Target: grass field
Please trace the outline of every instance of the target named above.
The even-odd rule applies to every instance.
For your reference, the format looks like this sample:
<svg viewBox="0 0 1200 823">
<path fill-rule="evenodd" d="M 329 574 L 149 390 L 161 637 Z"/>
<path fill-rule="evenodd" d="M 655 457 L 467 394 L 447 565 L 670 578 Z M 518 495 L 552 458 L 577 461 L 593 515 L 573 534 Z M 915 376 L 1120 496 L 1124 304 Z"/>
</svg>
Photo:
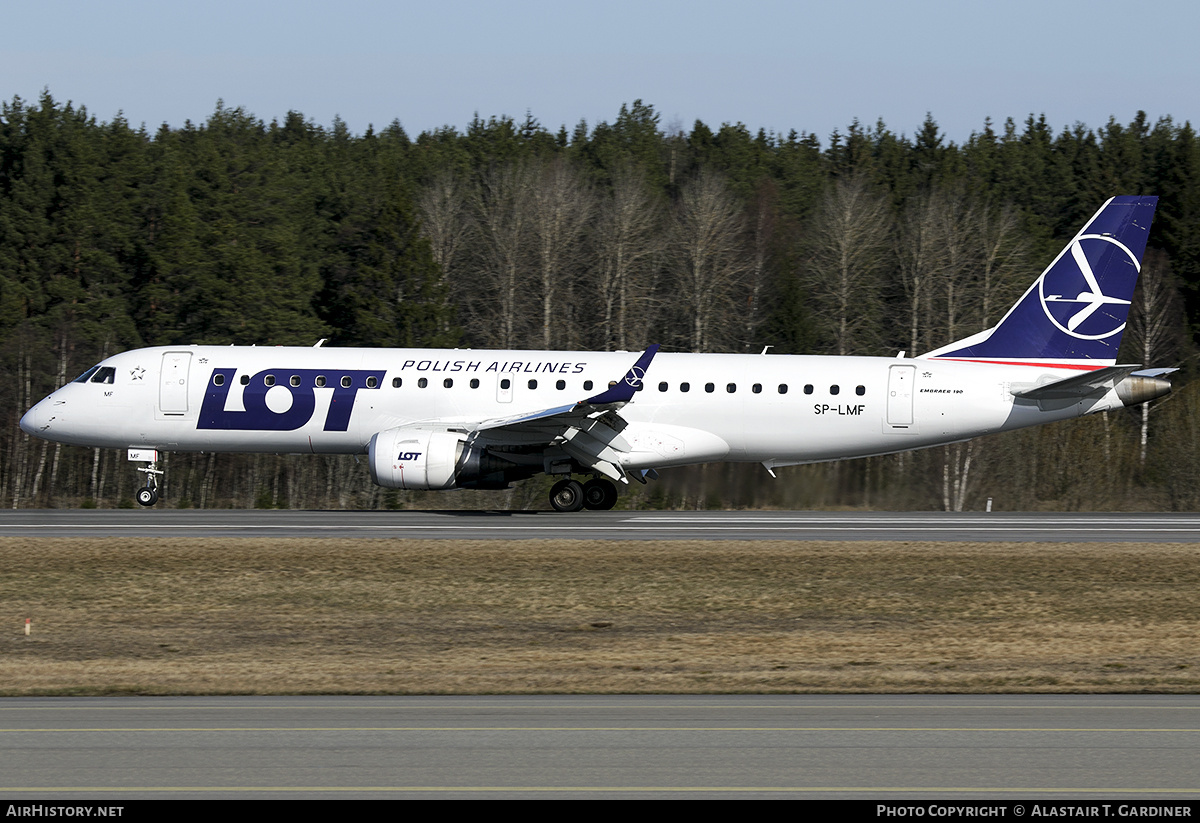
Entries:
<svg viewBox="0 0 1200 823">
<path fill-rule="evenodd" d="M 0 538 L 0 695 L 86 694 L 836 692 L 1193 692 L 1199 689 L 1200 548 L 1189 544 L 1009 544 L 774 542 L 426 541 L 286 539 L 176 539 L 157 541 Z"/>
</svg>

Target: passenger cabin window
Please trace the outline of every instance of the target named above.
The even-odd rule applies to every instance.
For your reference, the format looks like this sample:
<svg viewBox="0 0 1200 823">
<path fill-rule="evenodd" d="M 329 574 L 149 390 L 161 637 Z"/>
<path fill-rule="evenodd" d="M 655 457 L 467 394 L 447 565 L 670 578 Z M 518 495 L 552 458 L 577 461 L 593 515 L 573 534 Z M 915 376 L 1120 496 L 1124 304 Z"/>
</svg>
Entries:
<svg viewBox="0 0 1200 823">
<path fill-rule="evenodd" d="M 752 385 L 752 392 L 757 394 L 762 392 L 762 386 L 759 382 Z"/>
<path fill-rule="evenodd" d="M 248 385 L 250 381 L 249 375 L 244 374 L 240 376 L 239 381 L 241 385 Z M 322 383 L 318 385 L 323 385 Z M 320 380 L 320 378 L 317 379 Z"/>
<path fill-rule="evenodd" d="M 690 382 L 681 382 L 679 389 L 682 393 L 686 393 L 690 391 Z"/>
<path fill-rule="evenodd" d="M 566 380 L 557 380 L 556 383 L 556 390 L 565 390 L 566 384 Z"/>
<path fill-rule="evenodd" d="M 213 375 L 212 381 L 214 386 L 223 386 L 224 382 L 224 375 L 219 373 Z"/>
<path fill-rule="evenodd" d="M 500 389 L 507 390 L 511 388 L 511 380 L 507 378 L 503 378 L 500 382 Z"/>
<path fill-rule="evenodd" d="M 316 387 L 325 387 L 327 382 L 326 376 L 322 375 L 318 375 L 314 381 Z"/>
<path fill-rule="evenodd" d="M 366 381 L 367 388 L 372 389 L 376 388 L 378 384 L 377 378 L 373 376 L 369 376 Z"/>
<path fill-rule="evenodd" d="M 475 389 L 479 388 L 480 382 L 477 378 L 470 379 L 470 388 Z"/>
<path fill-rule="evenodd" d="M 813 384 L 806 384 L 803 390 L 805 395 L 811 395 L 814 390 Z"/>
<path fill-rule="evenodd" d="M 664 382 L 660 382 L 658 385 L 658 390 L 661 392 L 666 392 L 668 389 L 668 383 Z"/>
<path fill-rule="evenodd" d="M 583 389 L 586 391 L 591 391 L 593 388 L 593 381 L 589 380 L 585 380 L 583 384 Z"/>
<path fill-rule="evenodd" d="M 352 378 L 348 375 L 342 377 L 340 382 L 343 388 L 350 388 L 352 384 Z"/>
<path fill-rule="evenodd" d="M 715 390 L 715 384 L 711 383 L 705 383 L 705 393 L 713 393 Z"/>
<path fill-rule="evenodd" d="M 855 390 L 858 396 L 865 396 L 865 386 L 861 385 L 858 385 Z"/>
<path fill-rule="evenodd" d="M 98 365 L 92 367 L 76 378 L 71 382 L 78 383 L 86 383 L 91 377 L 100 367 Z"/>
<path fill-rule="evenodd" d="M 428 386 L 428 379 L 423 377 L 418 379 L 418 387 L 423 389 Z"/>
<path fill-rule="evenodd" d="M 535 379 L 530 379 L 528 382 L 528 388 L 532 390 L 537 388 L 539 382 Z"/>
<path fill-rule="evenodd" d="M 782 395 L 788 392 L 788 384 L 779 384 L 778 389 L 778 393 Z"/>
<path fill-rule="evenodd" d="M 112 384 L 115 382 L 115 367 L 100 367 L 89 381 L 93 383 Z"/>
<path fill-rule="evenodd" d="M 444 388 L 453 388 L 453 378 L 446 378 L 443 382 Z"/>
<path fill-rule="evenodd" d="M 735 383 L 728 383 L 726 388 L 726 392 L 731 394 L 736 392 L 736 388 L 737 388 Z"/>
<path fill-rule="evenodd" d="M 398 377 L 394 377 L 392 381 L 393 388 L 400 388 L 402 385 L 402 378 Z"/>
<path fill-rule="evenodd" d="M 292 375 L 290 378 L 290 385 L 294 387 L 299 387 L 301 383 L 301 379 L 299 375 Z"/>
<path fill-rule="evenodd" d="M 265 375 L 264 381 L 265 385 L 269 387 L 274 386 L 276 381 L 275 376 L 271 374 Z"/>
<path fill-rule="evenodd" d="M 837 385 L 830 385 L 830 395 L 838 395 L 840 391 L 840 387 Z"/>
</svg>

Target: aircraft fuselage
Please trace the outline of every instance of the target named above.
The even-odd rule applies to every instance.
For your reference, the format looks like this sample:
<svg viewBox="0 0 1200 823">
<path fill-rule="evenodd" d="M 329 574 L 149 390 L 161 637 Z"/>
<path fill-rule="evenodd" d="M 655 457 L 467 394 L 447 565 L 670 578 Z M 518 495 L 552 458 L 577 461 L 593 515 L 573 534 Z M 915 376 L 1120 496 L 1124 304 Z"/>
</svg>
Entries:
<svg viewBox="0 0 1200 823">
<path fill-rule="evenodd" d="M 86 446 L 210 452 L 364 453 L 373 434 L 398 427 L 472 430 L 476 421 L 575 402 L 597 391 L 628 368 L 632 353 L 191 346 L 141 349 L 109 357 L 88 381 L 69 383 L 32 408 L 21 425 L 45 439 Z M 653 468 L 725 460 L 787 465 L 910 450 L 1122 406 L 1115 390 L 1057 404 L 1019 400 L 1011 392 L 1077 374 L 1078 370 L 1041 366 L 894 358 L 662 353 L 655 358 L 634 398 L 620 413 L 629 424 L 623 436 L 634 446 L 622 459 L 625 469 Z"/>
</svg>

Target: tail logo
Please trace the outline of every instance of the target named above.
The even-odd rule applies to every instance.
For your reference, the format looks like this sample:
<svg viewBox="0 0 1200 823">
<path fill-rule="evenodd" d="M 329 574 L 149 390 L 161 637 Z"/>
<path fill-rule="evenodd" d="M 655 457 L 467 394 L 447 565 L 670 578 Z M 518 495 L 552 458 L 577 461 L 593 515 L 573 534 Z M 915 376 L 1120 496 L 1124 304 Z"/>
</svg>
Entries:
<svg viewBox="0 0 1200 823">
<path fill-rule="evenodd" d="M 1093 261 L 1107 263 L 1113 254 L 1124 254 L 1133 266 L 1134 279 L 1140 267 L 1137 257 L 1123 244 L 1111 236 L 1089 234 L 1080 237 L 1069 246 L 1070 259 L 1064 254 L 1044 275 L 1039 285 L 1039 291 L 1042 307 L 1047 317 L 1058 329 L 1072 337 L 1083 340 L 1100 340 L 1120 333 L 1124 330 L 1128 308 L 1123 308 L 1110 312 L 1100 310 L 1106 306 L 1129 307 L 1130 301 L 1104 293 L 1093 270 Z"/>
<path fill-rule="evenodd" d="M 632 387 L 636 388 L 641 385 L 645 374 L 645 369 L 635 365 L 630 370 L 625 379 L 626 384 Z"/>
</svg>

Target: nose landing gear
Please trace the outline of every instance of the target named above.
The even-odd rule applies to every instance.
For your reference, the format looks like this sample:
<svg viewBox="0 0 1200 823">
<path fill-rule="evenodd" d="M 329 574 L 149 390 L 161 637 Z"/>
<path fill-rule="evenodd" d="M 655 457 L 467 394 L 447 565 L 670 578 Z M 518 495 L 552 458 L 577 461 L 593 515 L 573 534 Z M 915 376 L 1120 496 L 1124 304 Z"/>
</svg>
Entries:
<svg viewBox="0 0 1200 823">
<path fill-rule="evenodd" d="M 153 506 L 158 500 L 158 494 L 156 488 L 148 486 L 137 490 L 136 495 L 136 499 L 139 504 L 146 507 Z"/>
<path fill-rule="evenodd" d="M 137 462 L 148 461 L 148 466 L 139 468 L 136 470 L 146 474 L 146 485 L 136 491 L 135 497 L 139 505 L 147 507 L 155 505 L 159 499 L 158 486 L 158 477 L 162 475 L 164 471 L 157 469 L 157 451 L 128 449 L 128 460 Z"/>
</svg>

